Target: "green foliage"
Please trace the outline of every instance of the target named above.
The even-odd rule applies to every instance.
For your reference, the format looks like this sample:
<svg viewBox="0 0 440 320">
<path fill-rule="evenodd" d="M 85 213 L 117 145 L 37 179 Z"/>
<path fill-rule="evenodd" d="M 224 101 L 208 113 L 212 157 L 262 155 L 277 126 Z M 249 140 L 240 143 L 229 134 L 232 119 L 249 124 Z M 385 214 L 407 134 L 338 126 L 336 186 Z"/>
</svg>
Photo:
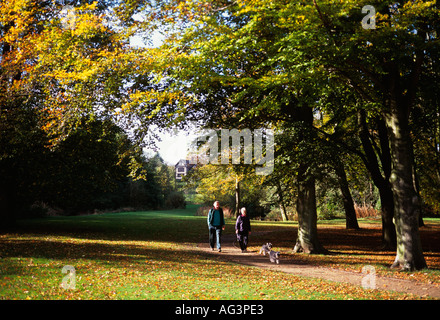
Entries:
<svg viewBox="0 0 440 320">
<path fill-rule="evenodd" d="M 303 176 L 315 178 L 319 189 L 318 202 L 322 215 L 331 216 L 341 209 L 336 183 L 327 184 L 336 163 L 343 162 L 355 201 L 375 203 L 378 190 L 369 190 L 371 176 L 364 169 L 366 151 L 359 148 L 357 112 L 364 111 L 368 138 L 374 149 L 372 158 L 383 160 L 387 154 L 377 133 L 377 119 L 382 120 L 390 110 L 391 102 L 408 102 L 409 129 L 415 142 L 409 152 L 414 153 L 417 190 L 432 211 L 439 211 L 439 96 L 438 5 L 436 1 L 408 1 L 392 5 L 378 1 L 316 1 L 305 3 L 260 0 L 214 1 L 81 1 L 76 1 L 75 22 L 66 27 L 60 19 L 61 1 L 3 1 L 0 13 L 0 176 L 0 211 L 7 216 L 33 208 L 32 215 L 42 215 L 47 207 L 60 208 L 68 213 L 126 206 L 141 208 L 159 208 L 183 204 L 182 197 L 173 193 L 174 180 L 170 171 L 158 158 L 144 159 L 138 147 L 155 139 L 150 134 L 151 124 L 166 127 L 197 119 L 207 127 L 249 128 L 266 127 L 277 131 L 276 167 L 272 176 L 263 183 L 240 169 L 202 176 L 199 182 L 200 201 L 211 204 L 214 198 L 231 207 L 235 204 L 235 179 L 240 181 L 242 204 L 258 217 L 280 201 L 291 207 L 295 202 L 299 168 L 306 168 Z M 162 48 L 130 48 L 129 37 L 136 34 L 148 39 L 157 28 L 166 36 Z M 361 29 L 362 7 L 367 3 L 377 9 L 375 30 Z M 314 120 L 304 127 L 303 110 L 313 111 Z M 391 176 L 383 162 L 375 166 L 387 179 Z"/>
<path fill-rule="evenodd" d="M 34 217 L 49 213 L 66 214 L 76 214 L 82 212 L 92 212 L 96 210 L 112 210 L 125 207 L 148 208 L 162 208 L 168 196 L 173 189 L 171 174 L 168 168 L 158 156 L 146 160 L 129 139 L 122 129 L 109 120 L 101 120 L 90 117 L 84 117 L 74 130 L 54 148 L 48 148 L 49 138 L 45 131 L 40 129 L 33 110 L 14 109 L 15 117 L 10 116 L 1 123 L 3 154 L 0 162 L 2 195 L 10 193 L 8 198 L 0 201 L 8 206 L 1 214 L 13 214 L 13 218 L 22 217 Z M 145 176 L 146 180 L 134 180 L 128 177 L 132 170 L 133 158 Z M 23 131 L 23 135 L 14 135 L 13 130 Z"/>
<path fill-rule="evenodd" d="M 186 207 L 186 201 L 184 196 L 182 192 L 171 192 L 167 197 L 165 201 L 165 207 L 171 209 L 181 209 Z"/>
<path fill-rule="evenodd" d="M 238 174 L 231 165 L 217 165 L 207 164 L 209 165 L 198 166 L 190 171 L 188 178 L 190 187 L 196 187 L 197 194 L 196 199 L 197 202 L 211 207 L 215 200 L 219 200 L 222 206 L 227 207 L 233 212 L 236 207 L 236 183 L 238 178 L 239 183 L 240 207 L 246 207 L 248 214 L 251 218 L 263 217 L 269 212 L 269 207 L 266 200 L 267 196 L 267 191 L 263 186 L 261 177 L 249 173 L 245 174 Z"/>
<path fill-rule="evenodd" d="M 150 208 L 163 207 L 166 199 L 173 188 L 169 172 L 165 165 L 153 159 L 146 160 L 139 149 L 144 137 L 133 125 L 137 120 L 122 112 L 129 94 L 149 87 L 151 78 L 146 69 L 149 61 L 143 53 L 129 46 L 129 40 L 133 32 L 130 20 L 123 19 L 126 12 L 119 10 L 127 4 L 132 5 L 132 1 L 77 1 L 67 8 L 71 11 L 66 20 L 62 11 L 66 9 L 64 1 L 50 1 L 8 0 L 2 2 L 0 9 L 0 172 L 0 218 L 2 226 L 10 223 L 19 216 L 34 216 L 49 212 L 70 214 L 131 206 Z"/>
</svg>

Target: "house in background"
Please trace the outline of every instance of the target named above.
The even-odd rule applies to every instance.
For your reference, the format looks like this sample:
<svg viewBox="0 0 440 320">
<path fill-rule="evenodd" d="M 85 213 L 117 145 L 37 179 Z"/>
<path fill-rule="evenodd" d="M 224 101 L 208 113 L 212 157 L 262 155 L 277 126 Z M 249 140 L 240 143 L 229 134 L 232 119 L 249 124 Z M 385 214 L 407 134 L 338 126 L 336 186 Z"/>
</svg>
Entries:
<svg viewBox="0 0 440 320">
<path fill-rule="evenodd" d="M 180 160 L 175 166 L 175 179 L 181 181 L 182 177 L 188 174 L 188 173 L 195 165 L 196 164 L 191 164 L 189 160 Z"/>
</svg>

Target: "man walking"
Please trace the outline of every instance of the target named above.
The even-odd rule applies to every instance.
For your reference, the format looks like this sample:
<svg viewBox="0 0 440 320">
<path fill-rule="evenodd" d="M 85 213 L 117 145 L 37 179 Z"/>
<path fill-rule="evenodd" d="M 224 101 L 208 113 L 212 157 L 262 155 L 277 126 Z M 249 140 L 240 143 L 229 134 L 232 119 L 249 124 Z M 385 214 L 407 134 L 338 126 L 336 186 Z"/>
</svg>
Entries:
<svg viewBox="0 0 440 320">
<path fill-rule="evenodd" d="M 215 201 L 212 208 L 209 211 L 207 221 L 209 229 L 209 239 L 211 250 L 214 250 L 214 243 L 216 238 L 217 249 L 221 253 L 221 236 L 222 232 L 225 228 L 225 224 L 223 211 L 220 207 L 219 201 Z"/>
<path fill-rule="evenodd" d="M 239 242 L 242 252 L 243 253 L 247 252 L 248 238 L 248 237 L 251 232 L 251 227 L 249 217 L 248 219 L 246 208 L 242 207 L 240 211 L 241 211 L 241 215 L 237 217 L 235 228 L 236 230 L 237 238 Z"/>
</svg>

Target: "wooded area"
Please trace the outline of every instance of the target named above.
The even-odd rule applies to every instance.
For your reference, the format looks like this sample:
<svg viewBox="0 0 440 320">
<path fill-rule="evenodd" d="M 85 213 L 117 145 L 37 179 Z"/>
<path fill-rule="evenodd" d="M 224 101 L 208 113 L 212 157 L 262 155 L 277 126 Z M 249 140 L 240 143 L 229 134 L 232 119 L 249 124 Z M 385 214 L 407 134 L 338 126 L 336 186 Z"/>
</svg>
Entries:
<svg viewBox="0 0 440 320">
<path fill-rule="evenodd" d="M 275 167 L 273 173 L 257 183 L 270 187 L 273 203 L 283 208 L 288 204 L 295 206 L 299 224 L 295 252 L 326 253 L 325 244 L 319 241 L 317 229 L 317 199 L 333 193 L 342 201 L 348 228 L 357 228 L 354 206 L 356 194 L 365 190 L 366 180 L 377 189 L 382 219 L 382 238 L 384 246 L 397 249 L 393 267 L 406 270 L 426 268 L 419 232 L 423 215 L 438 214 L 440 201 L 440 92 L 439 9 L 437 1 L 339 1 L 229 0 L 209 1 L 187 0 L 152 1 L 49 1 L 5 0 L 0 7 L 0 198 L 1 222 L 4 227 L 42 203 L 72 212 L 122 206 L 137 200 L 125 195 L 143 183 L 142 194 L 151 207 L 162 207 L 173 190 L 170 175 L 160 158 L 144 159 L 141 148 L 155 141 L 153 127 L 182 129 L 194 122 L 205 128 L 255 129 L 269 128 L 275 131 Z M 229 165 L 230 177 L 252 179 L 248 167 Z M 367 5 L 375 9 L 374 29 L 361 25 L 366 15 L 362 9 Z M 147 46 L 132 46 L 129 40 L 141 36 Z M 152 38 L 159 33 L 163 40 L 161 46 L 152 46 Z M 263 195 L 256 190 L 250 203 L 256 203 Z"/>
</svg>

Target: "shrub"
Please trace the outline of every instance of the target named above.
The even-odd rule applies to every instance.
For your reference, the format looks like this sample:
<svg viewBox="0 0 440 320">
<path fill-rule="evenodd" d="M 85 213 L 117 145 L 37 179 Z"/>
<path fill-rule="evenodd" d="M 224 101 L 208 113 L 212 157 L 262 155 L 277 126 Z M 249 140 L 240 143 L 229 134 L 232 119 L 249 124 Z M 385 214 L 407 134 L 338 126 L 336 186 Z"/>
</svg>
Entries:
<svg viewBox="0 0 440 320">
<path fill-rule="evenodd" d="M 356 217 L 359 218 L 371 217 L 375 217 L 380 216 L 380 214 L 374 207 L 370 206 L 362 205 L 364 206 L 358 206 L 356 203 L 355 205 Z"/>
<path fill-rule="evenodd" d="M 207 216 L 209 211 L 212 207 L 213 206 L 203 206 L 198 208 L 195 215 L 198 216 Z M 228 207 L 222 207 L 225 219 L 226 218 L 235 218 L 235 214 L 234 210 Z"/>
<path fill-rule="evenodd" d="M 182 192 L 171 192 L 168 196 L 165 201 L 165 207 L 169 209 L 185 208 L 186 207 L 186 203 L 185 198 Z"/>
</svg>

